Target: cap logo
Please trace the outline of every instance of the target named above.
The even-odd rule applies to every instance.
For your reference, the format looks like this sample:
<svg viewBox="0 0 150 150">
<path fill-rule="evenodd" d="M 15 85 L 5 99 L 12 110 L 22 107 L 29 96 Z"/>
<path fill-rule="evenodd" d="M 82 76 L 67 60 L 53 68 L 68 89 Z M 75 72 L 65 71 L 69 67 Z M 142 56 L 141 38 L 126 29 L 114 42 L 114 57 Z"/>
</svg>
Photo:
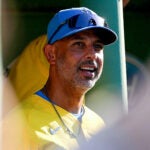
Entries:
<svg viewBox="0 0 150 150">
<path fill-rule="evenodd" d="M 90 19 L 89 21 L 89 25 L 97 26 L 96 25 L 96 21 L 94 19 Z"/>
</svg>

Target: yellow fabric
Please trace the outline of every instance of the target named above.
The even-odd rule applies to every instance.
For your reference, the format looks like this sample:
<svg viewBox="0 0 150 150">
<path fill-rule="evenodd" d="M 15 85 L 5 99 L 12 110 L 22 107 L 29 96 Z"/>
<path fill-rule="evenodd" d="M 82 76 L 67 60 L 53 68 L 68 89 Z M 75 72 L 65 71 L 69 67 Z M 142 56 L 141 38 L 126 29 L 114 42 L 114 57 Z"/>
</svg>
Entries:
<svg viewBox="0 0 150 150">
<path fill-rule="evenodd" d="M 15 113 L 19 114 L 22 110 L 25 117 L 25 122 L 24 127 L 22 132 L 21 132 L 24 137 L 13 137 L 19 139 L 17 140 L 23 139 L 21 143 L 17 142 L 22 146 L 21 150 L 28 150 L 26 149 L 34 150 L 45 149 L 56 150 L 60 149 L 73 150 L 73 149 L 78 147 L 78 146 L 82 140 L 83 139 L 89 139 L 101 129 L 103 128 L 104 124 L 103 120 L 96 114 L 88 108 L 85 105 L 85 112 L 82 119 L 82 123 L 77 120 L 72 114 L 57 106 L 56 107 L 66 125 L 77 137 L 78 138 L 71 138 L 69 134 L 65 131 L 65 128 L 60 120 L 53 107 L 52 104 L 44 99 L 37 95 L 33 95 L 21 102 L 21 106 L 16 108 L 15 110 L 11 112 L 11 114 Z M 54 131 L 54 134 L 50 134 L 52 133 L 49 131 Z M 17 149 L 17 145 L 15 150 L 19 150 L 21 149 Z M 15 119 L 14 117 L 13 120 Z"/>
<path fill-rule="evenodd" d="M 49 64 L 43 52 L 43 49 L 46 43 L 47 43 L 47 39 L 46 35 L 43 35 L 39 37 L 31 42 L 23 51 L 20 56 L 17 57 L 15 61 L 12 65 L 9 72 L 8 77 L 10 80 L 14 88 L 19 99 L 21 100 L 27 97 L 42 88 L 45 83 L 47 80 L 49 72 Z"/>
</svg>

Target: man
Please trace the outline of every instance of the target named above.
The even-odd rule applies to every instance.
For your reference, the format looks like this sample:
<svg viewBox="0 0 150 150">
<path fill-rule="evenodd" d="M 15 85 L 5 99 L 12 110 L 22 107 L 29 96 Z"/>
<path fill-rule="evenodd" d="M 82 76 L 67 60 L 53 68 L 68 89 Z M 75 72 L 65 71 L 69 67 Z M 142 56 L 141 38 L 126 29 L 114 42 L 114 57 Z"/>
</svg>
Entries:
<svg viewBox="0 0 150 150">
<path fill-rule="evenodd" d="M 34 150 L 41 149 L 76 149 L 82 140 L 87 140 L 105 126 L 103 120 L 96 114 L 84 105 L 84 97 L 87 91 L 93 87 L 101 75 L 103 67 L 103 52 L 104 46 L 114 42 L 118 36 L 110 29 L 108 27 L 104 19 L 92 11 L 87 8 L 82 7 L 80 8 L 73 8 L 59 11 L 48 24 L 47 37 L 48 42 L 45 47 L 44 52 L 50 66 L 48 79 L 44 87 L 31 96 L 30 96 L 21 103 L 21 107 L 13 111 L 17 114 L 19 109 L 23 111 L 25 126 L 23 129 L 23 136 L 21 144 L 22 149 L 30 149 Z"/>
</svg>

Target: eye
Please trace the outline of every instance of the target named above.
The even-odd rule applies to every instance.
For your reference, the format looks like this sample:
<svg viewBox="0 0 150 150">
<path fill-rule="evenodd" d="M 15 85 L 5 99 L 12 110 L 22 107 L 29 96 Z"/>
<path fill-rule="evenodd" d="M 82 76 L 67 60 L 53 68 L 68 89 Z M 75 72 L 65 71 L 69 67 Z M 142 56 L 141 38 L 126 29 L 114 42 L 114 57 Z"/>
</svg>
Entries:
<svg viewBox="0 0 150 150">
<path fill-rule="evenodd" d="M 78 48 L 84 48 L 85 46 L 84 42 L 78 41 L 74 43 L 73 42 L 73 46 L 74 46 Z"/>
<path fill-rule="evenodd" d="M 102 43 L 95 43 L 94 46 L 95 51 L 98 52 L 102 50 L 103 50 L 104 46 Z"/>
</svg>

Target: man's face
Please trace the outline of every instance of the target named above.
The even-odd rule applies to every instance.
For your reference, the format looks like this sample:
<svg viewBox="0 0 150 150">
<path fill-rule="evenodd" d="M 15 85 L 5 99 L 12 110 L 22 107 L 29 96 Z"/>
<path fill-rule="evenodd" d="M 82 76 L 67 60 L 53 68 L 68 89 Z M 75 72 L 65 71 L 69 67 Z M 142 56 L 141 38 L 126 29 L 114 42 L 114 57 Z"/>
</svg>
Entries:
<svg viewBox="0 0 150 150">
<path fill-rule="evenodd" d="M 60 81 L 68 86 L 85 90 L 87 90 L 93 87 L 100 76 L 102 72 L 103 66 L 103 45 L 100 39 L 96 36 L 92 30 L 88 30 L 73 35 L 63 39 L 59 41 L 54 44 L 56 51 L 56 72 Z"/>
</svg>

